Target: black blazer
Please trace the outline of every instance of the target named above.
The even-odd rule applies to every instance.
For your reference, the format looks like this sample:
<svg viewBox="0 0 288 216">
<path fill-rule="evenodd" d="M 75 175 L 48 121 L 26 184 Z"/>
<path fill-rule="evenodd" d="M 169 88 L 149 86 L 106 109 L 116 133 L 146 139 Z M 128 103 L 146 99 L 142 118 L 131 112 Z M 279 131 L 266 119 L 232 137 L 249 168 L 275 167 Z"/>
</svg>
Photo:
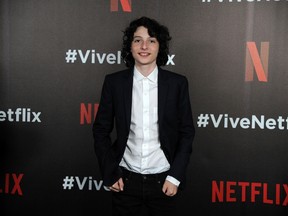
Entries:
<svg viewBox="0 0 288 216">
<path fill-rule="evenodd" d="M 101 97 L 97 114 L 93 126 L 94 147 L 105 186 L 112 186 L 121 176 L 121 170 L 119 164 L 123 156 L 127 142 L 131 119 L 132 94 L 133 78 L 133 68 L 106 75 L 102 89 Z M 158 67 L 158 108 L 159 136 L 162 149 L 171 166 L 168 174 L 172 176 L 181 182 L 179 188 L 184 187 L 186 175 L 186 171 L 192 149 L 192 144 L 195 133 L 189 94 L 188 82 L 185 76 L 165 70 Z M 116 139 L 112 142 L 111 134 L 115 125 Z"/>
</svg>

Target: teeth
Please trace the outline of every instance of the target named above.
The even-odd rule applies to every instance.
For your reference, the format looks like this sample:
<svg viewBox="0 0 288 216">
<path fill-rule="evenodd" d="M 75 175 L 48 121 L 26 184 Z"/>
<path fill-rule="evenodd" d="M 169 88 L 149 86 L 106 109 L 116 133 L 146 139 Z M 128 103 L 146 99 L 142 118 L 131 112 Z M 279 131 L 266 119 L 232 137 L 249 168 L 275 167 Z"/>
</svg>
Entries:
<svg viewBox="0 0 288 216">
<path fill-rule="evenodd" d="M 142 56 L 148 56 L 150 54 L 146 53 L 138 53 Z"/>
</svg>

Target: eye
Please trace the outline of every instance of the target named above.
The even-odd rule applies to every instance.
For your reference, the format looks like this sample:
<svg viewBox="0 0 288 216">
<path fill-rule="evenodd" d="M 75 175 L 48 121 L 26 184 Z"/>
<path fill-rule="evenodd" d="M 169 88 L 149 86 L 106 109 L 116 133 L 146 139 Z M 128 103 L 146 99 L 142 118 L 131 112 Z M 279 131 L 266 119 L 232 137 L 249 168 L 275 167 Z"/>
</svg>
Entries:
<svg viewBox="0 0 288 216">
<path fill-rule="evenodd" d="M 133 42 L 135 43 L 139 43 L 140 41 L 140 39 L 134 39 Z"/>
</svg>

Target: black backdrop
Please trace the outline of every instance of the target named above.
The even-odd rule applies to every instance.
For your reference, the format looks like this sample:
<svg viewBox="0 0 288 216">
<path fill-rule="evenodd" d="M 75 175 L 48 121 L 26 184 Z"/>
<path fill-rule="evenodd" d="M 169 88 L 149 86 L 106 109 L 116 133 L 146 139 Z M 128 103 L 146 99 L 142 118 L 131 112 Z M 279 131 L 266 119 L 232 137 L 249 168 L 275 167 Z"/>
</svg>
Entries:
<svg viewBox="0 0 288 216">
<path fill-rule="evenodd" d="M 287 107 L 288 77 L 287 73 L 288 59 L 288 1 L 282 0 L 275 1 L 183 0 L 179 1 L 165 0 L 105 0 L 0 0 L 0 58 L 0 127 L 1 131 L 0 170 L 0 215 L 23 215 L 110 215 L 110 192 L 103 185 L 93 147 L 92 124 L 96 111 L 104 75 L 126 67 L 119 57 L 123 30 L 131 20 L 144 15 L 158 20 L 169 27 L 172 37 L 171 50 L 166 68 L 187 76 L 190 84 L 190 93 L 196 129 L 196 135 L 189 169 L 187 190 L 180 194 L 182 200 L 179 209 L 182 215 L 287 215 L 288 195 L 288 151 L 287 140 L 288 120 Z"/>
</svg>

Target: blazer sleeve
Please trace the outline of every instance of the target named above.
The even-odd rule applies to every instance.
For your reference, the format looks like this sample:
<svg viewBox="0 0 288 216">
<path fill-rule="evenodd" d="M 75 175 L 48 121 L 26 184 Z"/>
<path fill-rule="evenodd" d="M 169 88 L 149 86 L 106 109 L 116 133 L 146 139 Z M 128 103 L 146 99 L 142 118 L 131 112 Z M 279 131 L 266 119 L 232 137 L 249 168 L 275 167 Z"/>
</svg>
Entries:
<svg viewBox="0 0 288 216">
<path fill-rule="evenodd" d="M 109 186 L 115 183 L 118 179 L 119 174 L 115 173 L 115 169 L 113 167 L 117 166 L 115 163 L 115 157 L 112 150 L 112 145 L 111 134 L 114 127 L 114 111 L 112 86 L 111 79 L 109 79 L 109 75 L 106 75 L 103 85 L 101 95 L 100 101 L 97 114 L 94 121 L 92 129 L 93 133 L 94 141 L 94 149 L 97 157 L 100 170 L 105 186 Z"/>
<path fill-rule="evenodd" d="M 191 104 L 190 100 L 189 91 L 188 81 L 186 77 L 182 77 L 179 93 L 178 98 L 178 106 L 177 129 L 177 138 L 178 136 L 177 144 L 174 155 L 169 174 L 177 179 L 181 182 L 181 186 L 185 186 L 186 173 L 192 151 L 192 143 L 194 139 L 195 133 L 195 129 L 193 121 Z"/>
</svg>

